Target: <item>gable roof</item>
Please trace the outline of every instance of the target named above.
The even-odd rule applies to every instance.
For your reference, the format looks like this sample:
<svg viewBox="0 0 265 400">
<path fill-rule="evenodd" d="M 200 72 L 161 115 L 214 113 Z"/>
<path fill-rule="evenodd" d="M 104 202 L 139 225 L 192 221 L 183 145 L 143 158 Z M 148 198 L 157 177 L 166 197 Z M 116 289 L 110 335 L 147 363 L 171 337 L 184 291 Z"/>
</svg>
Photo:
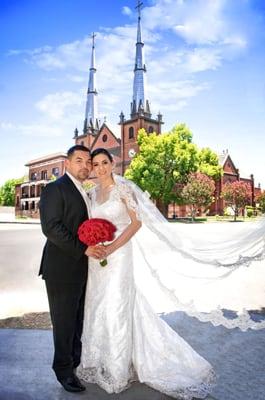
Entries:
<svg viewBox="0 0 265 400">
<path fill-rule="evenodd" d="M 99 131 L 95 137 L 95 138 L 91 146 L 91 150 L 93 150 L 93 149 L 96 144 L 96 143 L 101 135 L 104 128 L 107 129 L 107 130 L 117 143 L 117 146 L 120 146 L 121 142 L 121 139 L 117 138 L 116 136 L 106 124 L 107 123 L 103 123 Z"/>
<path fill-rule="evenodd" d="M 65 159 L 67 156 L 67 154 L 63 152 L 59 152 L 51 154 L 44 156 L 43 156 L 39 158 L 28 161 L 25 165 L 26 166 L 30 166 L 41 162 L 48 161 L 55 159 L 62 158 L 60 159 Z"/>
<path fill-rule="evenodd" d="M 238 170 L 235 165 L 231 158 L 231 157 L 228 152 L 229 151 L 225 151 L 217 157 L 219 157 L 219 163 L 223 168 L 225 174 L 226 170 L 225 172 L 225 166 L 228 164 L 230 164 L 229 167 L 232 171 L 232 173 L 237 174 L 238 174 Z"/>
</svg>

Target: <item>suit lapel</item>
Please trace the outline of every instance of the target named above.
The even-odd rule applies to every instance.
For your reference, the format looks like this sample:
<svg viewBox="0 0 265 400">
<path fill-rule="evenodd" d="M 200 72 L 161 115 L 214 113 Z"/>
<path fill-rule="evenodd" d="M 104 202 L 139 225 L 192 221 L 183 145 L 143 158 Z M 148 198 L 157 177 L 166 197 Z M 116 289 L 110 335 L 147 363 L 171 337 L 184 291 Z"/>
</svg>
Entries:
<svg viewBox="0 0 265 400">
<path fill-rule="evenodd" d="M 89 208 L 88 210 L 89 205 L 87 204 L 86 203 L 82 195 L 71 179 L 67 174 L 64 174 L 61 179 L 63 183 L 67 185 L 69 188 L 71 192 L 79 201 L 79 203 L 81 198 L 81 200 L 83 205 L 89 216 Z"/>
</svg>

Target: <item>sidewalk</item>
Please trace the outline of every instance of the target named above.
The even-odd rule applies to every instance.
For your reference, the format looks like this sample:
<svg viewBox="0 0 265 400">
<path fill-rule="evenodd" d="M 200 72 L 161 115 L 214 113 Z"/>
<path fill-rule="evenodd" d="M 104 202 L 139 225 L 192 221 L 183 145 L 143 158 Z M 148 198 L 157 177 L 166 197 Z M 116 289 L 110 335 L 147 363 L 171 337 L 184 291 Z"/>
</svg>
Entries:
<svg viewBox="0 0 265 400">
<path fill-rule="evenodd" d="M 75 394 L 68 393 L 57 383 L 51 367 L 53 349 L 52 340 L 52 331 L 48 330 L 28 329 L 0 329 L 0 400 L 70 400 L 80 398 L 84 400 L 167 400 L 171 398 L 154 390 L 143 384 L 137 383 L 123 393 L 109 395 L 96 385 L 88 384 L 86 392 Z M 204 357 L 212 363 L 218 376 L 218 382 L 211 396 L 207 396 L 207 400 L 264 400 L 265 383 L 265 330 L 242 332 L 238 330 L 228 330 L 222 327 L 215 327 L 210 324 L 200 322 L 183 314 L 167 314 L 164 319 Z"/>
<path fill-rule="evenodd" d="M 81 393 L 73 394 L 66 392 L 56 380 L 53 372 L 51 368 L 52 356 L 52 331 L 28 330 L 0 329 L 0 342 L 2 345 L 0 349 L 0 400 L 75 400 L 79 399 L 86 400 L 169 400 L 170 398 L 142 384 L 135 384 L 128 390 L 122 393 L 110 395 L 96 385 L 87 384 L 87 390 Z"/>
<path fill-rule="evenodd" d="M 4 223 L 21 224 L 40 224 L 40 220 L 39 219 L 25 218 L 27 219 L 19 218 L 15 218 L 15 216 L 13 215 L 2 213 L 0 213 L 0 223 Z"/>
</svg>

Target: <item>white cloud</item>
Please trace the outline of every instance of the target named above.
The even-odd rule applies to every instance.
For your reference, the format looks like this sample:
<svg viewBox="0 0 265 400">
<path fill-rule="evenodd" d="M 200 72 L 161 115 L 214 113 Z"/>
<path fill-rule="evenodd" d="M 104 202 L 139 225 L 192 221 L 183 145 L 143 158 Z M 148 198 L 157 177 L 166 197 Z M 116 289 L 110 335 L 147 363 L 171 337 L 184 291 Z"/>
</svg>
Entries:
<svg viewBox="0 0 265 400">
<path fill-rule="evenodd" d="M 67 80 L 68 80 L 75 83 L 82 83 L 87 82 L 87 80 L 84 76 L 71 74 L 68 74 L 67 76 Z"/>
<path fill-rule="evenodd" d="M 185 59 L 185 68 L 187 72 L 198 72 L 208 70 L 214 70 L 220 67 L 222 59 L 220 50 L 211 48 L 196 48 L 191 52 L 187 53 Z"/>
<path fill-rule="evenodd" d="M 76 106 L 80 106 L 83 102 L 82 98 L 80 93 L 68 92 L 49 94 L 39 101 L 35 105 L 37 109 L 44 113 L 49 117 L 56 120 L 64 118 L 68 109 L 72 110 Z"/>
<path fill-rule="evenodd" d="M 165 110 L 168 112 L 172 111 L 174 112 L 182 109 L 188 105 L 190 99 L 196 96 L 201 92 L 210 89 L 209 84 L 205 83 L 199 84 L 191 80 L 181 81 L 172 81 L 164 81 L 159 87 L 155 86 L 151 86 L 149 90 L 150 97 L 152 100 L 152 104 L 151 102 L 153 112 L 156 114 L 158 110 Z"/>
<path fill-rule="evenodd" d="M 122 14 L 130 16 L 131 14 L 132 16 L 132 10 L 127 6 L 123 6 L 122 10 Z"/>
<path fill-rule="evenodd" d="M 30 124 L 16 124 L 8 122 L 4 122 L 0 123 L 0 130 L 7 133 L 10 132 L 16 132 L 16 134 L 25 136 L 42 137 L 56 136 L 60 136 L 64 133 L 61 126 L 57 126 L 45 124 L 38 123 Z"/>
<path fill-rule="evenodd" d="M 169 30 L 176 33 L 180 37 L 187 43 L 193 45 L 231 44 L 231 38 L 238 38 L 233 42 L 233 46 L 237 45 L 241 48 L 243 43 L 247 42 L 245 35 L 248 30 L 243 20 L 240 24 L 235 25 L 234 16 L 228 13 L 229 3 L 225 0 L 190 0 L 189 2 L 172 0 L 157 0 L 153 6 L 144 8 L 143 13 L 143 23 L 146 28 L 150 30 L 158 29 L 163 31 Z"/>
</svg>

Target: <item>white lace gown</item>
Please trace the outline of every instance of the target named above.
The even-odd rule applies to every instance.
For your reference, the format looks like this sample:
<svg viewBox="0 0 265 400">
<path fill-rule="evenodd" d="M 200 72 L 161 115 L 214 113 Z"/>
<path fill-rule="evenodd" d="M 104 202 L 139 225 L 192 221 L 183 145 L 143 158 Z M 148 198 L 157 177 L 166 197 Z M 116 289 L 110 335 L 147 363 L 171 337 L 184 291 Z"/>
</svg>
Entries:
<svg viewBox="0 0 265 400">
<path fill-rule="evenodd" d="M 87 382 L 97 384 L 109 393 L 118 393 L 129 387 L 132 382 L 137 380 L 157 390 L 175 398 L 189 400 L 194 397 L 205 398 L 210 391 L 215 380 L 215 374 L 210 364 L 203 358 L 153 311 L 146 299 L 135 284 L 132 245 L 132 240 L 108 257 L 108 263 L 106 267 L 101 267 L 98 260 L 90 259 L 87 290 L 86 294 L 81 363 L 77 372 L 79 377 Z M 130 193 L 124 194 L 117 185 L 111 190 L 109 198 L 103 204 L 98 204 L 96 200 L 96 190 L 91 191 L 92 203 L 91 209 L 92 217 L 104 218 L 114 223 L 118 230 L 116 235 L 120 235 L 130 222 L 127 207 L 135 209 L 134 199 L 130 197 Z"/>
</svg>

